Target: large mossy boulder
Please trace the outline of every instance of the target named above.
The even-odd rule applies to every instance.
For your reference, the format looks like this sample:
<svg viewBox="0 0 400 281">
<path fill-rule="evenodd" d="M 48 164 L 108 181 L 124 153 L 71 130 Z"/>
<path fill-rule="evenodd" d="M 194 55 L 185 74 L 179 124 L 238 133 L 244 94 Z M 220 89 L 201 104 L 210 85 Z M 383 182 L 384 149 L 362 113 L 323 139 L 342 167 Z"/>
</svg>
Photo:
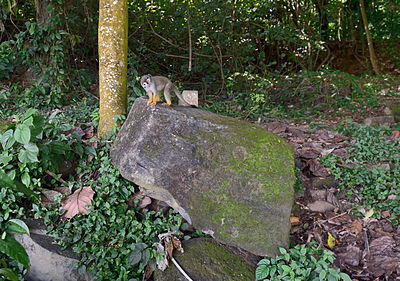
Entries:
<svg viewBox="0 0 400 281">
<path fill-rule="evenodd" d="M 183 241 L 184 254 L 175 251 L 173 256 L 179 265 L 183 270 L 192 280 L 201 281 L 253 281 L 255 277 L 256 262 L 254 257 L 250 257 L 244 253 L 226 247 L 218 244 L 212 238 L 195 238 L 187 241 Z M 154 281 L 188 281 L 171 261 L 168 268 L 163 272 L 156 269 L 154 276 Z"/>
<path fill-rule="evenodd" d="M 215 239 L 229 245 L 236 246 L 261 256 L 272 256 L 279 254 L 278 247 L 288 247 L 290 226 L 289 219 L 294 196 L 293 187 L 295 179 L 294 170 L 294 156 L 292 148 L 285 140 L 253 124 L 198 109 L 185 107 L 147 106 L 146 98 L 139 98 L 135 102 L 111 149 L 111 158 L 124 177 L 140 186 L 143 191 L 151 197 L 164 201 L 180 213 L 194 227 L 212 235 Z"/>
</svg>

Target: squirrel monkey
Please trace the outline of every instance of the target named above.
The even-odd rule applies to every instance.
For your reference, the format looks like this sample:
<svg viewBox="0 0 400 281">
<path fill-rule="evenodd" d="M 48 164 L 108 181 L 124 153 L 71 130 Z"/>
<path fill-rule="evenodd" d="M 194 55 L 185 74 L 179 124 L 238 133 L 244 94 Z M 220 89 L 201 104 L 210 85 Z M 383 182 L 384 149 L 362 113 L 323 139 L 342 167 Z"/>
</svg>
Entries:
<svg viewBox="0 0 400 281">
<path fill-rule="evenodd" d="M 140 78 L 140 83 L 147 93 L 149 97 L 147 104 L 149 105 L 150 103 L 154 105 L 159 101 L 160 101 L 159 92 L 163 90 L 166 101 L 163 105 L 171 106 L 171 100 L 170 91 L 173 90 L 177 96 L 185 106 L 192 106 L 184 100 L 176 86 L 171 82 L 171 80 L 166 77 L 162 76 L 157 76 L 145 75 Z"/>
</svg>

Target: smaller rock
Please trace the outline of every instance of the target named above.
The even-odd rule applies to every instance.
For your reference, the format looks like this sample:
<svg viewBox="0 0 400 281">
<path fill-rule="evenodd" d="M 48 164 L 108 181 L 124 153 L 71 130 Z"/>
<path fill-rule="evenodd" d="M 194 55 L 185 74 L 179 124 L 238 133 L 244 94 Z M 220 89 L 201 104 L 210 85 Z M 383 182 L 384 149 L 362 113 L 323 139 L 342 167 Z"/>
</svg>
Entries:
<svg viewBox="0 0 400 281">
<path fill-rule="evenodd" d="M 174 257 L 178 263 L 189 277 L 196 281 L 235 281 L 254 280 L 256 264 L 259 258 L 249 253 L 238 249 L 217 244 L 216 241 L 210 238 L 195 238 L 183 242 L 184 254 L 174 252 Z M 163 272 L 159 270 L 154 271 L 154 281 L 188 281 L 171 261 L 168 268 Z"/>
<path fill-rule="evenodd" d="M 316 177 L 312 178 L 312 180 L 311 184 L 314 189 L 328 189 L 332 187 L 336 188 L 338 186 L 338 182 L 335 180 L 333 176 L 328 176 L 330 177 Z"/>
<path fill-rule="evenodd" d="M 347 252 L 338 254 L 338 257 L 340 261 L 351 266 L 358 266 L 360 262 L 362 256 L 362 252 L 359 247 L 354 246 L 350 245 L 346 247 L 346 251 Z"/>
<path fill-rule="evenodd" d="M 332 204 L 325 201 L 319 200 L 308 204 L 307 206 L 311 211 L 323 213 L 330 211 L 333 211 L 336 207 Z"/>
<path fill-rule="evenodd" d="M 313 189 L 309 190 L 311 196 L 314 202 L 315 201 L 324 201 L 326 198 L 327 194 L 327 190 L 323 189 L 319 190 L 320 189 L 314 190 L 316 189 Z"/>
<path fill-rule="evenodd" d="M 79 274 L 77 270 L 73 268 L 78 261 L 78 257 L 70 250 L 62 250 L 61 247 L 53 243 L 54 239 L 46 234 L 45 227 L 42 220 L 27 220 L 26 223 L 30 230 L 31 235 L 21 234 L 15 234 L 15 238 L 25 249 L 30 259 L 30 268 L 24 278 L 24 280 L 31 281 L 61 281 L 92 280 L 91 276 L 88 273 L 84 274 Z"/>
<path fill-rule="evenodd" d="M 391 116 L 393 117 L 395 122 L 400 122 L 400 101 L 392 101 L 388 103 L 388 108 L 389 106 Z"/>
<path fill-rule="evenodd" d="M 196 90 L 185 90 L 182 92 L 182 96 L 184 99 L 186 101 L 191 105 L 198 107 L 198 91 Z M 183 104 L 179 99 L 179 105 L 183 105 Z"/>
<path fill-rule="evenodd" d="M 393 116 L 376 116 L 378 117 L 373 117 L 367 118 L 364 120 L 364 124 L 369 125 L 367 126 L 378 125 L 389 126 L 393 124 L 394 124 L 395 121 Z"/>
</svg>

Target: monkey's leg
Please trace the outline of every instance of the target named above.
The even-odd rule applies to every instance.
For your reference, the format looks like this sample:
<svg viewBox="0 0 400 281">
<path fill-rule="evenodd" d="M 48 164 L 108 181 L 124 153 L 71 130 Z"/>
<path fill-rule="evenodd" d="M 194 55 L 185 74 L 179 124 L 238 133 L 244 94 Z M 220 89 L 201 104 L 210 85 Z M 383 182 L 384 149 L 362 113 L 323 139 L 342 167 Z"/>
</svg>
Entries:
<svg viewBox="0 0 400 281">
<path fill-rule="evenodd" d="M 171 84 L 167 84 L 165 87 L 164 92 L 164 96 L 166 101 L 167 102 L 162 104 L 165 105 L 170 106 L 171 104 L 171 99 L 170 92 Z"/>
<path fill-rule="evenodd" d="M 156 105 L 157 102 L 161 100 L 160 99 L 158 92 L 157 94 L 154 94 L 152 104 L 155 105 Z"/>
<path fill-rule="evenodd" d="M 147 105 L 150 105 L 148 104 L 152 103 L 153 99 L 152 94 L 153 96 L 152 92 L 147 92 L 147 93 L 149 97 L 149 101 L 148 99 Z"/>
</svg>

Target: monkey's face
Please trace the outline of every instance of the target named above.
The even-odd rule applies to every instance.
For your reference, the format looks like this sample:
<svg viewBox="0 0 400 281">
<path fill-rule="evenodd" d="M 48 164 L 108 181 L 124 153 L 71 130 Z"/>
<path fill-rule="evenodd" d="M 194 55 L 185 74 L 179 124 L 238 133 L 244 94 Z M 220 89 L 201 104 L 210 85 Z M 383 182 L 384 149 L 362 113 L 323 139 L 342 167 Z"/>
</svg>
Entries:
<svg viewBox="0 0 400 281">
<path fill-rule="evenodd" d="M 147 78 L 143 80 L 141 84 L 142 86 L 146 91 L 150 89 L 151 79 L 152 78 L 148 77 Z"/>
</svg>

